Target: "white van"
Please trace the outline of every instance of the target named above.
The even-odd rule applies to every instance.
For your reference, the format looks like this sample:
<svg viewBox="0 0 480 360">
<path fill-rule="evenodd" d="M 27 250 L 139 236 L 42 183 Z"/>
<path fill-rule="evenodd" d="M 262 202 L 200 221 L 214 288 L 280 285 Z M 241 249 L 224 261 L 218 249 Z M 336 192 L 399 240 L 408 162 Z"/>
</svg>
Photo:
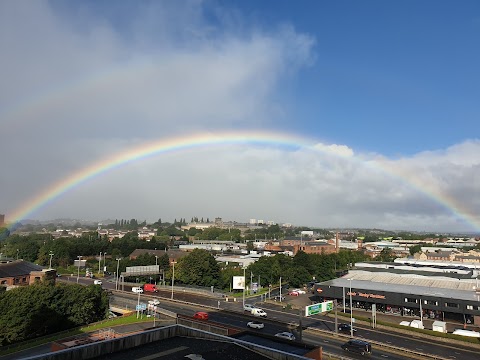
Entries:
<svg viewBox="0 0 480 360">
<path fill-rule="evenodd" d="M 132 292 L 137 293 L 143 293 L 143 289 L 140 287 L 132 287 Z"/>
<path fill-rule="evenodd" d="M 267 314 L 263 309 L 255 308 L 251 310 L 251 314 L 254 316 L 261 317 L 267 317 Z"/>
</svg>

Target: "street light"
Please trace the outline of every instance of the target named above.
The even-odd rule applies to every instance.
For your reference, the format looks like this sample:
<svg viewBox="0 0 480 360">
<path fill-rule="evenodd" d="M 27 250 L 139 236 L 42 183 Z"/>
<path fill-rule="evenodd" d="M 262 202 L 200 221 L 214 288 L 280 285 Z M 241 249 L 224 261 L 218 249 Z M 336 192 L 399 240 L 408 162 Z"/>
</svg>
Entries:
<svg viewBox="0 0 480 360">
<path fill-rule="evenodd" d="M 155 254 L 156 264 L 154 265 L 158 266 L 158 256 L 156 255 Z M 156 281 L 157 276 L 156 274 L 155 279 L 155 285 L 157 285 L 157 279 Z M 158 268 L 156 268 L 156 271 L 158 271 Z"/>
<path fill-rule="evenodd" d="M 101 266 L 102 252 L 100 252 L 99 263 L 99 268 L 98 272 L 100 275 L 101 270 Z"/>
<path fill-rule="evenodd" d="M 52 269 L 52 258 L 54 254 L 52 251 L 50 251 L 49 256 L 50 256 L 49 269 Z M 18 250 L 17 249 L 17 254 L 18 254 Z M 17 256 L 18 259 L 18 255 Z"/>
<path fill-rule="evenodd" d="M 17 249 L 17 261 L 19 257 L 19 249 Z"/>
<path fill-rule="evenodd" d="M 245 291 L 246 287 L 245 284 L 246 286 L 245 272 L 246 268 L 244 266 L 243 271 L 243 306 L 245 309 Z"/>
<path fill-rule="evenodd" d="M 78 256 L 78 262 L 77 266 L 78 264 L 77 275 L 77 284 L 79 281 L 79 272 L 81 261 L 82 256 Z"/>
<path fill-rule="evenodd" d="M 118 286 L 119 274 L 119 260 L 120 262 L 121 258 L 116 258 L 117 264 L 116 282 L 116 290 L 118 290 Z"/>
<path fill-rule="evenodd" d="M 106 257 L 107 253 L 105 251 L 103 255 L 104 255 L 104 269 L 103 274 L 105 271 L 106 261 Z"/>
<path fill-rule="evenodd" d="M 172 281 L 171 296 L 172 301 L 174 297 L 174 281 L 175 267 L 175 263 L 177 262 L 173 261 L 172 264 L 173 264 Z"/>
<path fill-rule="evenodd" d="M 352 294 L 352 280 L 353 279 L 349 278 L 350 288 L 350 324 L 351 325 L 350 330 L 350 334 L 352 338 L 353 336 L 353 311 Z"/>
</svg>

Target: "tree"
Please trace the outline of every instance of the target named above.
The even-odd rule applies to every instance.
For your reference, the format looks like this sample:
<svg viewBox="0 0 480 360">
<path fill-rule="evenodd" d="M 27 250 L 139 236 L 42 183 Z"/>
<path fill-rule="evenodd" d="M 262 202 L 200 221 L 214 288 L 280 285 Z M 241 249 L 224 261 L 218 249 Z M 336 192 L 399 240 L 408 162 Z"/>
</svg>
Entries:
<svg viewBox="0 0 480 360">
<path fill-rule="evenodd" d="M 422 251 L 421 250 L 421 249 L 423 245 L 421 244 L 416 244 L 418 245 L 411 246 L 409 249 L 409 251 L 412 256 L 417 253 Z"/>
<path fill-rule="evenodd" d="M 391 248 L 384 248 L 380 253 L 376 258 L 375 256 L 375 261 L 386 262 L 391 262 L 397 257 L 394 252 Z"/>
<path fill-rule="evenodd" d="M 179 259 L 175 269 L 175 279 L 177 279 L 183 283 L 192 285 L 209 286 L 215 286 L 220 284 L 220 267 L 213 255 L 204 249 L 195 249 L 186 256 Z"/>
</svg>

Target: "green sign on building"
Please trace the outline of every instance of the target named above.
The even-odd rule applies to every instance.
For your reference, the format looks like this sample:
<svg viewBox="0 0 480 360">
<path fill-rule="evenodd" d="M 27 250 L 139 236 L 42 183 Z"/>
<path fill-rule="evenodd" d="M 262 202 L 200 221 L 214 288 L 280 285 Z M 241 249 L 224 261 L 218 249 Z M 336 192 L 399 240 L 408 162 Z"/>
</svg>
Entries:
<svg viewBox="0 0 480 360">
<path fill-rule="evenodd" d="M 311 305 L 305 307 L 305 315 L 306 317 L 314 315 L 325 312 L 332 311 L 334 308 L 333 301 L 327 301 L 325 302 L 319 303 Z"/>
</svg>

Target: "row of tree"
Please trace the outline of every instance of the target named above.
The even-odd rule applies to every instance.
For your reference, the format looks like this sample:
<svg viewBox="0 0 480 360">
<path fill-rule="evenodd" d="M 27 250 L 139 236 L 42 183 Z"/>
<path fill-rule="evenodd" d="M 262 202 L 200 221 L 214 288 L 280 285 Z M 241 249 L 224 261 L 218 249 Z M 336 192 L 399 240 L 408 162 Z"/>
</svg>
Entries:
<svg viewBox="0 0 480 360">
<path fill-rule="evenodd" d="M 92 285 L 88 286 L 60 284 L 54 285 L 47 283 L 39 283 L 33 285 L 0 292 L 0 342 L 2 346 L 17 342 L 34 338 L 105 319 L 108 313 L 108 294 L 99 286 Z"/>
</svg>

